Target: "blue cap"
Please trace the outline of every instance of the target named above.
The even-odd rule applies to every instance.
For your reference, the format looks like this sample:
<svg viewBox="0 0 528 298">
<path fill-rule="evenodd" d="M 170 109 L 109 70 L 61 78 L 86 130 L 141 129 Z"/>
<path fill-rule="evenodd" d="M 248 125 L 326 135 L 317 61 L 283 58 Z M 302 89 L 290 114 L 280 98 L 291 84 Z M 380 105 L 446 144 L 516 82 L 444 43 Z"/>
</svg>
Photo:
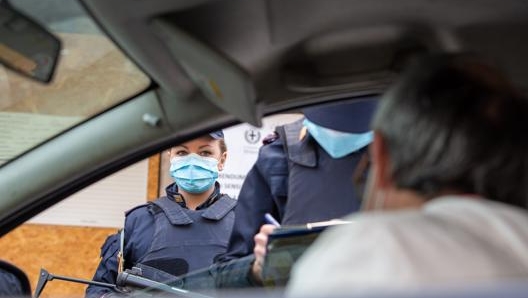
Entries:
<svg viewBox="0 0 528 298">
<path fill-rule="evenodd" d="M 306 118 L 317 125 L 337 131 L 352 133 L 363 133 L 370 130 L 370 123 L 376 109 L 378 97 L 369 97 L 367 98 L 362 98 L 344 103 L 327 104 L 327 105 L 308 108 L 304 109 L 303 113 Z"/>
<path fill-rule="evenodd" d="M 219 130 L 209 133 L 209 137 L 210 136 L 214 139 L 221 140 L 219 139 L 224 139 L 224 134 L 222 130 Z"/>
</svg>

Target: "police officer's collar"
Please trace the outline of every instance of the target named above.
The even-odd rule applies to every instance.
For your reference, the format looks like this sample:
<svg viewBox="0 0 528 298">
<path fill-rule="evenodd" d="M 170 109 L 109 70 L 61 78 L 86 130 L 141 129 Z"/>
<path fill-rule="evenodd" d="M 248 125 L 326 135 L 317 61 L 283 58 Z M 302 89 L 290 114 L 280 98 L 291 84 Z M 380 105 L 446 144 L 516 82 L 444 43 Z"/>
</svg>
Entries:
<svg viewBox="0 0 528 298">
<path fill-rule="evenodd" d="M 314 142 L 310 135 L 305 133 L 301 139 L 300 134 L 302 131 L 302 123 L 303 119 L 299 120 L 294 122 L 283 126 L 284 136 L 286 145 L 286 149 L 288 156 L 289 160 L 297 164 L 307 167 L 313 168 L 317 166 L 317 161 L 316 148 Z"/>
<path fill-rule="evenodd" d="M 153 204 L 157 206 L 162 210 L 173 225 L 185 225 L 192 224 L 193 220 L 184 210 L 185 206 L 180 205 L 186 203 L 183 199 L 178 203 L 179 205 L 175 207 L 174 203 L 178 197 L 183 198 L 174 188 L 167 187 L 167 196 L 166 196 L 154 201 Z M 204 210 L 201 215 L 203 217 L 212 220 L 220 220 L 234 208 L 236 204 L 236 200 L 230 198 L 226 195 L 221 195 L 219 192 L 219 185 L 218 182 L 215 186 L 215 192 L 209 197 L 207 201 L 199 206 L 199 208 Z"/>
<path fill-rule="evenodd" d="M 182 194 L 179 193 L 176 183 L 172 183 L 172 184 L 166 187 L 166 191 L 167 197 L 177 203 L 183 208 L 187 208 L 186 204 L 185 199 Z M 215 182 L 215 188 L 212 194 L 208 198 L 205 202 L 197 206 L 196 210 L 199 210 L 207 208 L 216 202 L 220 196 L 220 186 L 218 182 Z"/>
</svg>

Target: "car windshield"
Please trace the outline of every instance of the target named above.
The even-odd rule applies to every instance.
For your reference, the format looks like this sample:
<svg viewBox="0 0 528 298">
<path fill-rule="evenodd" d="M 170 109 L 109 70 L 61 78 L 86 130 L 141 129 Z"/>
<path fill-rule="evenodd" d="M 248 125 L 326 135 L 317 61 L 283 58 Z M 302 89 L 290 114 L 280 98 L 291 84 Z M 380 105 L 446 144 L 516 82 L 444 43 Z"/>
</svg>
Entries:
<svg viewBox="0 0 528 298">
<path fill-rule="evenodd" d="M 62 48 L 52 81 L 48 84 L 41 83 L 19 75 L 8 69 L 0 66 L 0 145 L 0 166 L 26 151 L 59 133 L 129 98 L 145 89 L 150 83 L 150 79 L 116 47 L 112 40 L 99 29 L 94 21 L 77 1 L 67 1 L 11 0 L 10 4 L 45 27 L 61 40 Z"/>
</svg>

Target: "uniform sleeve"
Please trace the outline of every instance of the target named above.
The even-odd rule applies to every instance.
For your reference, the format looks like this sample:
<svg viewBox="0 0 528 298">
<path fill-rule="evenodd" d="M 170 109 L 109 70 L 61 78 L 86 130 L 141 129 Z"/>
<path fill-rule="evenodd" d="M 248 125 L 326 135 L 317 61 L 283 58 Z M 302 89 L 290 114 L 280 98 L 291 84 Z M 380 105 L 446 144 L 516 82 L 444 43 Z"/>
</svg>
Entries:
<svg viewBox="0 0 528 298">
<path fill-rule="evenodd" d="M 151 244 L 155 229 L 154 218 L 148 210 L 149 204 L 144 204 L 135 207 L 125 213 L 124 238 L 124 247 L 125 269 L 128 269 L 135 265 L 140 258 L 145 255 Z M 94 281 L 115 284 L 117 278 L 118 264 L 117 255 L 120 248 L 120 233 L 116 233 L 107 238 L 101 249 L 101 260 L 93 278 Z M 104 294 L 113 292 L 113 289 L 89 285 L 86 291 L 86 297 L 99 297 Z"/>
<path fill-rule="evenodd" d="M 218 287 L 236 287 L 251 286 L 252 284 L 247 275 L 251 266 L 254 243 L 253 237 L 259 230 L 261 225 L 265 223 L 264 214 L 268 212 L 278 219 L 282 218 L 287 192 L 287 186 L 288 166 L 282 143 L 280 139 L 261 147 L 257 161 L 247 175 L 245 179 L 238 197 L 238 201 L 235 211 L 235 220 L 228 247 L 227 252 L 215 260 L 217 263 L 213 270 Z"/>
<path fill-rule="evenodd" d="M 247 257 L 252 257 L 254 244 L 253 237 L 263 223 L 264 214 L 273 209 L 273 199 L 265 181 L 256 167 L 254 166 L 247 175 L 239 194 L 237 206 L 235 208 L 235 221 L 229 242 L 227 251 L 215 259 L 215 263 L 211 268 L 211 273 L 214 277 L 217 288 L 234 288 L 251 287 L 248 277 L 252 262 L 247 262 Z"/>
<path fill-rule="evenodd" d="M 94 275 L 92 280 L 100 282 L 115 284 L 117 276 L 117 267 L 118 269 L 117 256 L 120 245 L 120 234 L 116 233 L 108 237 L 104 243 L 101 248 L 101 260 Z M 89 285 L 86 290 L 86 297 L 92 298 L 100 297 L 106 293 L 113 292 L 112 289 L 107 288 L 93 285 Z"/>
<path fill-rule="evenodd" d="M 14 265 L 0 259 L 0 297 L 20 297 L 27 296 L 31 295 L 31 290 L 30 283 L 26 274 L 21 269 Z"/>
<path fill-rule="evenodd" d="M 264 214 L 273 210 L 273 202 L 270 191 L 260 173 L 253 167 L 246 177 L 239 195 L 237 205 L 235 209 L 235 221 L 229 243 L 227 252 L 219 257 L 218 261 L 223 262 L 242 257 L 252 253 L 254 244 L 253 237 L 263 223 Z"/>
<path fill-rule="evenodd" d="M 235 209 L 235 220 L 227 251 L 215 261 L 224 262 L 243 257 L 252 254 L 254 245 L 253 237 L 264 223 L 264 214 L 268 212 L 272 214 L 276 218 L 280 219 L 282 214 L 286 193 L 287 173 L 287 161 L 282 148 L 282 143 L 277 140 L 271 144 L 261 147 L 257 161 L 247 175 L 240 191 L 237 205 Z"/>
</svg>

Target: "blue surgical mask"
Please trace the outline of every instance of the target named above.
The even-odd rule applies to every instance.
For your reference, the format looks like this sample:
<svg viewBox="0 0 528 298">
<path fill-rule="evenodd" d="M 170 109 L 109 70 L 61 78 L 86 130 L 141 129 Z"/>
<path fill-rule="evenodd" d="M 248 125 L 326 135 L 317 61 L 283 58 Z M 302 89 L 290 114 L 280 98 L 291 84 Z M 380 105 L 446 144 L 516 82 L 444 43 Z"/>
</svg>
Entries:
<svg viewBox="0 0 528 298">
<path fill-rule="evenodd" d="M 357 151 L 363 148 L 371 143 L 373 138 L 373 132 L 371 131 L 364 133 L 357 134 L 351 133 L 347 133 L 334 130 L 319 126 L 305 118 L 303 124 L 307 129 L 310 134 L 325 151 L 334 159 L 340 158 Z"/>
<path fill-rule="evenodd" d="M 194 153 L 180 157 L 179 156 L 171 158 L 170 174 L 180 189 L 190 193 L 202 193 L 208 190 L 214 183 L 218 177 L 218 161 L 214 158 L 200 156 Z"/>
</svg>

